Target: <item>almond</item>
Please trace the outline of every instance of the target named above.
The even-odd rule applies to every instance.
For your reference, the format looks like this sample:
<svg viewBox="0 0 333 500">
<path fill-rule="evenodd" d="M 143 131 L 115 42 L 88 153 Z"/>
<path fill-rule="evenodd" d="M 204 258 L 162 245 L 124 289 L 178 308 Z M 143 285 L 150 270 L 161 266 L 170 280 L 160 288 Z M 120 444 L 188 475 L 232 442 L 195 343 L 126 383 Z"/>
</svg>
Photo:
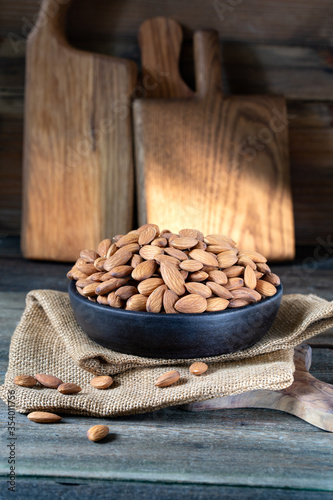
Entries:
<svg viewBox="0 0 333 500">
<path fill-rule="evenodd" d="M 140 282 L 137 289 L 139 293 L 143 295 L 148 296 L 157 288 L 161 285 L 165 284 L 164 283 L 163 279 L 159 278 L 150 278 Z"/>
<path fill-rule="evenodd" d="M 156 246 L 150 245 L 145 245 L 140 249 L 139 253 L 141 257 L 145 260 L 154 260 L 155 256 L 161 254 L 165 253 L 164 252 L 164 249 Z"/>
<path fill-rule="evenodd" d="M 228 281 L 228 279 L 224 272 L 222 271 L 217 270 L 213 270 L 208 272 L 210 282 L 211 281 L 213 281 L 221 285 L 225 285 Z"/>
<path fill-rule="evenodd" d="M 165 312 L 169 314 L 173 314 L 177 313 L 176 309 L 174 307 L 175 303 L 179 300 L 179 296 L 176 294 L 171 290 L 166 290 L 163 296 L 163 305 Z"/>
<path fill-rule="evenodd" d="M 77 385 L 73 383 L 63 383 L 59 385 L 57 389 L 60 393 L 65 394 L 75 394 L 81 392 L 82 388 Z"/>
<path fill-rule="evenodd" d="M 114 268 L 121 265 L 125 265 L 130 260 L 132 256 L 132 252 L 125 250 L 122 249 L 117 251 L 114 255 L 107 259 L 104 263 L 104 268 L 106 271 L 110 271 Z"/>
<path fill-rule="evenodd" d="M 102 257 L 106 257 L 107 255 L 107 253 L 112 243 L 111 239 L 103 239 L 99 244 L 97 250 L 98 254 Z"/>
<path fill-rule="evenodd" d="M 140 235 L 147 227 L 154 227 L 156 230 L 156 234 L 160 234 L 159 226 L 155 224 L 145 224 L 141 226 L 135 231 Z"/>
<path fill-rule="evenodd" d="M 34 411 L 36 412 L 32 412 L 27 415 L 28 419 L 34 422 L 39 423 L 54 423 L 59 422 L 63 418 L 53 413 L 46 412 L 40 411 Z"/>
<path fill-rule="evenodd" d="M 200 295 L 196 294 L 191 294 L 181 298 L 176 302 L 174 307 L 178 312 L 187 314 L 194 313 L 201 313 L 205 311 L 207 307 L 207 302 L 205 298 Z"/>
<path fill-rule="evenodd" d="M 131 260 L 130 264 L 133 268 L 133 269 L 137 267 L 137 265 L 143 262 L 143 260 L 141 256 L 137 254 L 134 254 Z"/>
<path fill-rule="evenodd" d="M 92 282 L 84 287 L 82 290 L 82 294 L 87 297 L 89 296 L 93 296 L 97 294 L 96 291 L 97 287 L 101 284 L 98 282 Z"/>
<path fill-rule="evenodd" d="M 166 249 L 165 247 L 165 253 L 172 257 L 173 257 L 179 260 L 179 261 L 183 261 L 188 259 L 188 255 L 184 252 L 183 251 L 176 248 L 167 247 Z"/>
<path fill-rule="evenodd" d="M 219 297 L 212 297 L 207 299 L 207 305 L 206 312 L 212 312 L 219 311 L 223 310 L 227 308 L 229 304 L 229 300 Z"/>
<path fill-rule="evenodd" d="M 87 279 L 88 277 L 89 276 L 75 268 L 74 266 L 71 271 L 71 278 L 77 280 L 83 279 Z"/>
<path fill-rule="evenodd" d="M 231 292 L 221 285 L 218 284 L 214 282 L 207 282 L 207 287 L 209 287 L 216 296 L 226 299 L 229 299 L 233 297 L 233 296 L 231 293 Z"/>
<path fill-rule="evenodd" d="M 186 271 L 181 269 L 180 272 L 181 275 L 184 279 L 185 281 L 188 277 L 188 274 L 190 274 Z"/>
<path fill-rule="evenodd" d="M 80 257 L 87 262 L 89 262 L 93 263 L 99 256 L 95 251 L 85 249 L 87 250 L 82 250 L 80 253 Z"/>
<path fill-rule="evenodd" d="M 104 390 L 110 387 L 113 383 L 113 378 L 110 376 L 96 376 L 91 379 L 90 383 L 93 387 L 97 389 Z"/>
<path fill-rule="evenodd" d="M 151 245 L 156 246 L 163 248 L 167 246 L 168 242 L 169 241 L 165 238 L 162 237 L 155 239 L 151 242 Z"/>
<path fill-rule="evenodd" d="M 257 283 L 256 288 L 255 290 L 264 296 L 271 296 L 275 295 L 277 291 L 274 285 L 267 281 L 261 280 L 260 279 Z"/>
<path fill-rule="evenodd" d="M 146 310 L 149 312 L 154 313 L 158 313 L 162 310 L 163 302 L 163 298 L 164 294 L 167 289 L 167 285 L 162 285 L 158 287 L 149 295 L 146 305 Z"/>
<path fill-rule="evenodd" d="M 203 374 L 204 373 L 208 370 L 208 366 L 206 363 L 202 362 L 194 362 L 194 363 L 190 365 L 189 369 L 190 373 L 191 373 L 198 376 Z"/>
<path fill-rule="evenodd" d="M 207 248 L 206 242 L 205 244 L 203 241 L 198 241 L 197 245 L 193 248 L 195 249 L 204 250 L 204 252 Z"/>
<path fill-rule="evenodd" d="M 112 240 L 116 243 L 116 242 L 120 240 L 124 235 L 118 235 L 120 234 L 113 236 Z"/>
<path fill-rule="evenodd" d="M 109 293 L 114 290 L 115 290 L 120 287 L 125 285 L 128 282 L 129 278 L 111 278 L 111 279 L 98 284 L 96 291 L 95 289 L 96 294 L 104 295 Z"/>
<path fill-rule="evenodd" d="M 204 239 L 205 243 L 209 244 L 210 245 L 218 245 L 222 243 L 222 244 L 226 242 L 232 247 L 236 246 L 236 244 L 234 240 L 227 236 L 218 234 L 213 234 L 215 235 L 207 235 Z"/>
<path fill-rule="evenodd" d="M 112 243 L 109 248 L 106 254 L 106 257 L 107 259 L 114 255 L 118 249 L 115 243 Z"/>
<path fill-rule="evenodd" d="M 269 266 L 265 263 L 257 263 L 257 267 L 258 271 L 263 273 L 264 274 L 271 273 L 271 270 Z"/>
<path fill-rule="evenodd" d="M 126 245 L 122 247 L 118 250 L 120 250 L 124 252 L 132 252 L 130 253 L 134 254 L 140 251 L 140 247 L 138 243 L 133 243 Z"/>
<path fill-rule="evenodd" d="M 97 272 L 89 276 L 89 279 L 95 282 L 97 282 L 102 281 L 104 276 L 107 273 L 99 271 L 101 272 Z"/>
<path fill-rule="evenodd" d="M 130 244 L 137 243 L 139 238 L 139 234 L 134 232 L 131 232 L 123 236 L 118 240 L 116 242 L 116 246 L 119 248 L 123 247 Z"/>
<path fill-rule="evenodd" d="M 175 248 L 180 250 L 184 250 L 189 249 L 196 246 L 198 242 L 198 240 L 194 238 L 188 237 L 179 237 L 171 242 L 171 246 Z"/>
<path fill-rule="evenodd" d="M 123 307 L 124 303 L 125 302 L 123 301 L 127 299 L 122 300 L 123 299 L 116 294 L 121 292 L 119 292 L 119 291 L 125 288 L 129 288 L 125 286 L 126 287 L 120 287 L 119 289 L 108 294 L 107 299 L 107 301 L 110 307 L 119 308 Z"/>
<path fill-rule="evenodd" d="M 97 295 L 97 302 L 102 305 L 109 305 L 108 299 L 107 296 L 103 295 L 99 295 L 98 297 Z"/>
<path fill-rule="evenodd" d="M 246 266 L 250 266 L 254 271 L 257 268 L 256 263 L 253 262 L 251 258 L 245 255 L 243 255 L 238 258 L 238 264 L 244 266 L 244 269 Z"/>
<path fill-rule="evenodd" d="M 191 282 L 189 283 L 185 283 L 185 286 L 188 292 L 192 294 L 196 294 L 200 295 L 205 298 L 207 298 L 211 297 L 212 293 L 211 289 L 205 285 L 201 283 L 195 282 Z"/>
<path fill-rule="evenodd" d="M 255 263 L 266 263 L 267 261 L 267 259 L 261 254 L 255 251 L 243 251 L 239 253 L 239 255 L 240 257 L 245 256 L 249 258 Z"/>
<path fill-rule="evenodd" d="M 81 279 L 76 281 L 76 287 L 83 288 L 94 282 L 89 278 L 85 278 L 87 279 Z"/>
<path fill-rule="evenodd" d="M 219 267 L 223 269 L 228 268 L 232 266 L 238 261 L 238 256 L 237 258 L 236 254 L 231 251 L 224 251 L 217 255 L 217 258 Z"/>
<path fill-rule="evenodd" d="M 175 370 L 171 370 L 171 371 L 165 373 L 158 378 L 155 383 L 155 386 L 160 387 L 165 387 L 170 386 L 177 382 L 180 378 L 180 374 L 179 371 Z"/>
<path fill-rule="evenodd" d="M 235 299 L 237 298 L 244 299 L 251 302 L 256 302 L 261 300 L 261 296 L 258 291 L 245 287 L 241 287 L 243 288 L 236 289 L 232 291 L 232 293 Z"/>
<path fill-rule="evenodd" d="M 52 375 L 46 374 L 36 374 L 35 377 L 40 384 L 48 388 L 52 388 L 56 389 L 59 385 L 63 383 L 61 379 Z"/>
<path fill-rule="evenodd" d="M 159 264 L 163 261 L 161 260 L 166 261 L 172 264 L 176 267 L 178 268 L 180 265 L 180 260 L 176 258 L 172 257 L 168 255 L 162 254 L 158 254 L 160 255 L 156 255 L 154 260 Z"/>
<path fill-rule="evenodd" d="M 77 269 L 88 276 L 92 274 L 96 273 L 96 269 L 93 263 L 85 263 L 83 264 L 74 266 L 77 268 Z"/>
<path fill-rule="evenodd" d="M 226 289 L 230 291 L 233 290 L 243 287 L 244 283 L 243 279 L 239 277 L 234 277 L 236 278 L 230 278 L 225 286 Z"/>
<path fill-rule="evenodd" d="M 279 286 L 280 284 L 280 279 L 276 274 L 269 272 L 266 275 L 265 273 L 263 280 L 268 282 L 275 286 Z"/>
<path fill-rule="evenodd" d="M 104 271 L 104 263 L 105 263 L 107 259 L 104 257 L 99 257 L 94 261 L 94 265 L 96 269 L 96 270 L 100 271 Z"/>
<path fill-rule="evenodd" d="M 185 281 L 183 277 L 177 268 L 168 262 L 163 260 L 160 265 L 161 275 L 164 282 L 170 290 L 174 291 L 177 295 L 182 296 L 185 292 Z"/>
<path fill-rule="evenodd" d="M 249 288 L 254 289 L 256 288 L 257 280 L 257 278 L 254 270 L 248 265 L 247 265 L 244 271 L 244 280 L 245 286 Z"/>
<path fill-rule="evenodd" d="M 243 274 L 244 268 L 244 267 L 239 265 L 236 265 L 223 269 L 224 274 L 229 278 L 236 277 L 237 277 Z"/>
<path fill-rule="evenodd" d="M 36 385 L 37 383 L 37 379 L 36 381 L 35 377 L 27 375 L 19 375 L 14 378 L 14 384 L 24 387 L 32 387 Z"/>
<path fill-rule="evenodd" d="M 131 274 L 133 270 L 133 267 L 129 265 L 124 265 L 120 266 L 117 266 L 110 271 L 109 270 L 110 275 L 114 277 L 121 278 L 127 276 Z"/>
<path fill-rule="evenodd" d="M 256 270 L 254 272 L 257 280 L 259 280 L 263 275 L 264 277 L 264 274 Z"/>
<path fill-rule="evenodd" d="M 180 268 L 186 271 L 191 272 L 195 272 L 200 270 L 203 268 L 203 264 L 197 260 L 189 259 L 190 260 L 185 260 L 180 263 Z"/>
<path fill-rule="evenodd" d="M 156 269 L 157 265 L 155 261 L 153 260 L 146 260 L 148 261 L 144 261 L 136 266 L 132 272 L 132 278 L 137 281 L 141 281 L 150 278 L 154 273 Z"/>
<path fill-rule="evenodd" d="M 134 286 L 130 285 L 125 285 L 127 286 L 122 286 L 115 291 L 115 295 L 121 299 L 123 300 L 127 300 L 132 296 L 138 293 L 138 289 Z"/>
<path fill-rule="evenodd" d="M 222 253 L 226 251 L 230 251 L 232 249 L 229 244 L 225 243 L 224 245 L 208 245 L 207 247 L 207 251 L 217 254 Z"/>
<path fill-rule="evenodd" d="M 148 226 L 140 233 L 138 241 L 139 245 L 146 245 L 152 242 L 156 236 L 157 232 L 156 228 L 152 226 Z"/>
<path fill-rule="evenodd" d="M 215 255 L 209 253 L 204 250 L 197 249 L 193 249 L 189 254 L 192 259 L 197 260 L 203 264 L 209 266 L 213 266 L 218 267 L 218 262 Z"/>
<path fill-rule="evenodd" d="M 182 239 L 182 237 L 186 237 L 193 238 L 198 240 L 198 231 L 195 229 L 183 229 L 179 231 L 179 235 Z"/>
<path fill-rule="evenodd" d="M 109 433 L 109 427 L 104 425 L 98 424 L 100 425 L 95 425 L 89 428 L 87 432 L 87 436 L 90 441 L 96 442 L 101 440 L 106 437 Z"/>
<path fill-rule="evenodd" d="M 244 299 L 243 299 L 237 298 L 239 299 L 233 299 L 229 301 L 229 303 L 228 307 L 230 308 L 234 308 L 243 307 L 249 305 L 251 302 Z"/>
<path fill-rule="evenodd" d="M 132 296 L 127 300 L 125 309 L 127 310 L 138 311 L 146 311 L 146 307 L 147 299 L 149 299 L 145 296 L 140 294 L 137 294 Z"/>
<path fill-rule="evenodd" d="M 203 271 L 196 271 L 198 272 L 191 273 L 188 278 L 188 281 L 195 282 L 200 282 L 204 281 L 209 277 L 208 273 L 207 273 Z"/>
</svg>

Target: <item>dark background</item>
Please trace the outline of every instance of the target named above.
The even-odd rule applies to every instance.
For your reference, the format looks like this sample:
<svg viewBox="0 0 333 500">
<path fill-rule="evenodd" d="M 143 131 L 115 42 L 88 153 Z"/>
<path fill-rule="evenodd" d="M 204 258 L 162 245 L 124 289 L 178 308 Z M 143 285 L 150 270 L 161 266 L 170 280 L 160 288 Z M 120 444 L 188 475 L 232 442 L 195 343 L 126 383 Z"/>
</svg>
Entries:
<svg viewBox="0 0 333 500">
<path fill-rule="evenodd" d="M 333 2 L 329 0 L 234 0 L 216 1 L 208 0 L 75 0 L 70 8 L 67 24 L 68 38 L 73 45 L 82 49 L 130 58 L 140 63 L 137 33 L 140 24 L 147 18 L 161 15 L 172 17 L 183 25 L 185 38 L 181 62 L 181 70 L 185 80 L 193 86 L 193 61 L 191 39 L 193 30 L 212 28 L 218 30 L 222 42 L 224 90 L 225 94 L 284 94 L 288 101 L 288 111 L 292 116 L 290 120 L 290 157 L 297 246 L 316 245 L 320 237 L 326 239 L 332 234 L 333 222 L 333 34 Z M 0 235 L 18 235 L 20 231 L 21 206 L 24 81 L 26 37 L 35 20 L 40 4 L 39 0 L 0 0 Z"/>
</svg>

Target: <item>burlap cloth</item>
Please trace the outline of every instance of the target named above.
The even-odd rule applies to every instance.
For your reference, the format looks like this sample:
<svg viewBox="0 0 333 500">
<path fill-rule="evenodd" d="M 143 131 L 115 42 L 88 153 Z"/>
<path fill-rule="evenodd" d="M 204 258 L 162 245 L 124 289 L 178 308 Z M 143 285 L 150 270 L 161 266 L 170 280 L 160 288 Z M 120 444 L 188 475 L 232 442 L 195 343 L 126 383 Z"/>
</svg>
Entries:
<svg viewBox="0 0 333 500">
<path fill-rule="evenodd" d="M 66 293 L 48 290 L 34 290 L 27 295 L 25 311 L 12 337 L 9 356 L 9 364 L 4 383 L 0 388 L 0 396 L 6 403 L 8 390 L 15 389 L 16 410 L 23 413 L 35 410 L 44 410 L 95 416 L 110 416 L 141 413 L 164 407 L 261 389 L 279 390 L 292 384 L 294 371 L 293 352 L 295 346 L 333 326 L 333 303 L 312 295 L 288 295 L 283 297 L 279 314 L 268 334 L 254 346 L 238 353 L 202 359 L 209 362 L 209 371 L 200 378 L 190 374 L 188 367 L 193 360 L 167 360 L 146 358 L 122 354 L 100 346 L 89 339 L 76 322 Z M 40 387 L 26 388 L 13 385 L 14 376 L 21 374 L 33 375 L 37 373 L 55 374 L 65 382 L 74 382 L 82 388 L 82 392 L 76 395 L 63 395 L 56 390 Z M 173 368 L 179 370 L 181 378 L 177 384 L 166 388 L 157 388 L 153 384 L 162 373 Z M 95 389 L 89 384 L 93 374 L 115 374 L 113 386 L 106 390 Z"/>
</svg>

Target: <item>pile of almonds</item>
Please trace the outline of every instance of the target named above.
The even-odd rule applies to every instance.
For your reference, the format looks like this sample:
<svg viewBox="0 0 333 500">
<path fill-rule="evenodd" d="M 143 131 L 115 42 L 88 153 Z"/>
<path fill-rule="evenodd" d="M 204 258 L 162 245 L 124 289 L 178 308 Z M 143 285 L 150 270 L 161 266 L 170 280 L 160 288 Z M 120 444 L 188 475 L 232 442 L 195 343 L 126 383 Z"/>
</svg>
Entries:
<svg viewBox="0 0 333 500">
<path fill-rule="evenodd" d="M 254 251 L 239 251 L 234 241 L 227 236 L 216 234 L 205 236 L 197 229 L 184 229 L 175 234 L 168 230 L 160 230 L 156 224 L 146 224 L 124 235 L 118 235 L 100 242 L 96 252 L 92 250 L 82 250 L 74 266 L 67 274 L 68 278 L 76 281 L 76 289 L 82 295 L 101 304 L 133 311 L 146 311 L 154 313 L 198 313 L 218 311 L 245 306 L 249 304 L 274 295 L 280 282 L 279 277 L 271 271 L 264 256 Z"/>
</svg>

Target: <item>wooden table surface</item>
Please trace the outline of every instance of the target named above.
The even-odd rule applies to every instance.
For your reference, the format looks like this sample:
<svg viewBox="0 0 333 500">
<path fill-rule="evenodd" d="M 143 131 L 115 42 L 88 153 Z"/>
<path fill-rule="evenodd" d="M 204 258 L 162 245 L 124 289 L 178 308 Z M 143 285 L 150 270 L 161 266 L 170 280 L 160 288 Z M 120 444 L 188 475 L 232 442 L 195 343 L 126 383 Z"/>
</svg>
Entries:
<svg viewBox="0 0 333 500">
<path fill-rule="evenodd" d="M 204 499 L 228 498 L 233 499 L 310 499 L 333 498 L 333 434 L 322 431 L 292 416 L 277 411 L 245 409 L 192 413 L 174 407 L 138 416 L 99 419 L 68 415 L 62 424 L 42 426 L 29 421 L 25 415 L 16 413 L 16 466 L 17 478 L 15 499 L 50 498 L 72 499 L 92 497 L 98 499 L 175 499 L 179 498 Z M 26 293 L 32 289 L 49 288 L 65 291 L 67 286 L 65 274 L 69 266 L 65 264 L 25 261 L 21 258 L 17 238 L 2 238 L 0 242 L 0 375 L 3 382 L 8 360 L 8 351 L 11 335 L 23 311 Z M 325 249 L 310 249 L 292 264 L 272 266 L 282 279 L 286 293 L 313 293 L 333 301 L 333 251 L 329 246 Z M 330 330 L 308 342 L 313 348 L 312 374 L 321 380 L 333 384 L 333 331 Z M 110 435 L 105 443 L 91 443 L 86 438 L 87 428 L 97 423 L 110 425 Z M 0 400 L 2 456 L 6 457 L 7 425 L 7 406 Z M 11 498 L 6 485 L 9 464 L 3 459 L 0 472 L 0 498 Z"/>
</svg>

